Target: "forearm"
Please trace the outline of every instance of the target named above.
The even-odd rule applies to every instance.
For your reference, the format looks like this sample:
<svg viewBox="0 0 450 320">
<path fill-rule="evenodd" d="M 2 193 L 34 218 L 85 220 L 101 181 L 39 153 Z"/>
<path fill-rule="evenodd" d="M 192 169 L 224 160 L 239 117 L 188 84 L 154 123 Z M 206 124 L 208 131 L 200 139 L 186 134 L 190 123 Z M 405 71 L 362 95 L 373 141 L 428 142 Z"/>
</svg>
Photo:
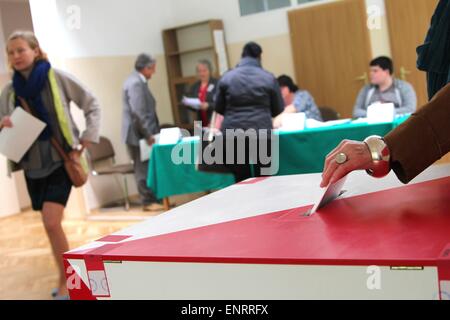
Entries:
<svg viewBox="0 0 450 320">
<path fill-rule="evenodd" d="M 367 117 L 367 110 L 362 107 L 357 107 L 356 109 L 355 107 L 353 114 L 354 118 L 363 118 Z"/>
<path fill-rule="evenodd" d="M 134 113 L 132 117 L 133 121 L 133 127 L 136 129 L 140 136 L 141 136 L 147 139 L 151 137 L 152 136 L 151 129 L 147 124 L 149 123 L 149 120 L 143 119 L 139 116 L 135 114 Z"/>
<path fill-rule="evenodd" d="M 385 140 L 390 150 L 392 168 L 400 180 L 404 183 L 408 183 L 424 170 L 442 157 L 450 151 L 450 139 L 448 126 L 450 122 L 450 85 L 448 85 L 438 93 L 435 98 L 413 115 L 406 121 L 386 136 Z"/>
<path fill-rule="evenodd" d="M 86 121 L 86 130 L 82 134 L 81 140 L 88 141 L 94 143 L 98 143 L 100 138 L 100 130 L 101 114 L 101 110 L 97 100 L 93 99 L 91 103 L 84 108 L 84 113 Z"/>
<path fill-rule="evenodd" d="M 398 115 L 411 114 L 415 112 L 416 110 L 416 108 L 412 108 L 411 106 L 405 106 L 407 107 L 396 108 L 395 110 L 395 114 Z"/>
<path fill-rule="evenodd" d="M 414 113 L 417 109 L 417 98 L 415 93 L 412 87 L 411 87 L 410 91 L 406 92 L 403 96 L 403 102 L 400 108 L 396 109 L 396 114 L 410 114 Z"/>
<path fill-rule="evenodd" d="M 355 103 L 353 114 L 354 118 L 363 118 L 367 117 L 367 109 L 366 102 L 369 89 L 365 86 L 359 93 Z"/>
</svg>

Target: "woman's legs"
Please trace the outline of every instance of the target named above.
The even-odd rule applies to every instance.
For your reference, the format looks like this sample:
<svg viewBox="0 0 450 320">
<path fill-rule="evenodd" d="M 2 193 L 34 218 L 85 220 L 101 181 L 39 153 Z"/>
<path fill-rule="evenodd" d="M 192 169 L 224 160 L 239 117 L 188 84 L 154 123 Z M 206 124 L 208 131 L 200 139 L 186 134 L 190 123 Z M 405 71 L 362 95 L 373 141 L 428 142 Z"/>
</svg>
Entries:
<svg viewBox="0 0 450 320">
<path fill-rule="evenodd" d="M 65 272 L 62 255 L 69 250 L 68 242 L 62 226 L 63 215 L 64 211 L 64 206 L 60 204 L 48 202 L 45 202 L 42 211 L 42 218 L 46 232 L 50 241 L 52 249 L 59 271 L 59 290 L 58 295 L 63 296 L 68 294 L 66 283 Z"/>
</svg>

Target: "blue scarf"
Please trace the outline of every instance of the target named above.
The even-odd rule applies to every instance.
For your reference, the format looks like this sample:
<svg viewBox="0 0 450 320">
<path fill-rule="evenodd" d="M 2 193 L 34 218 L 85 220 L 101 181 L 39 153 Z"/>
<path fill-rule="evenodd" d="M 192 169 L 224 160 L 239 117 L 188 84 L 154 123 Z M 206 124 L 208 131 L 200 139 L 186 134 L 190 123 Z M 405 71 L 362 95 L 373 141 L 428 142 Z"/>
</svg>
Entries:
<svg viewBox="0 0 450 320">
<path fill-rule="evenodd" d="M 30 102 L 34 115 L 38 117 L 42 121 L 48 125 L 46 127 L 39 137 L 39 140 L 49 140 L 52 135 L 50 116 L 46 108 L 43 103 L 41 94 L 48 80 L 48 73 L 51 67 L 50 63 L 46 61 L 37 61 L 31 73 L 27 79 L 15 70 L 13 78 L 13 86 L 16 96 L 16 106 L 21 106 L 21 104 L 17 97 L 19 96 Z"/>
</svg>

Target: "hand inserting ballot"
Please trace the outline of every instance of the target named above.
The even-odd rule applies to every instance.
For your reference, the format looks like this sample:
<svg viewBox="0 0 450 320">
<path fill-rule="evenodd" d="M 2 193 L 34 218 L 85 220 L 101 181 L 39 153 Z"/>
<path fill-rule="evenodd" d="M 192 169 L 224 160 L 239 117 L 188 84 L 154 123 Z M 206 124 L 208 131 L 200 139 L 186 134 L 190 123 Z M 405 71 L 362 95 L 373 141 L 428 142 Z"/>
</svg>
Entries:
<svg viewBox="0 0 450 320">
<path fill-rule="evenodd" d="M 372 156 L 367 145 L 363 142 L 343 140 L 337 148 L 332 151 L 326 158 L 324 169 L 322 177 L 321 188 L 327 187 L 331 183 L 335 183 L 349 173 L 356 170 L 368 170 L 372 169 L 374 165 Z"/>
</svg>

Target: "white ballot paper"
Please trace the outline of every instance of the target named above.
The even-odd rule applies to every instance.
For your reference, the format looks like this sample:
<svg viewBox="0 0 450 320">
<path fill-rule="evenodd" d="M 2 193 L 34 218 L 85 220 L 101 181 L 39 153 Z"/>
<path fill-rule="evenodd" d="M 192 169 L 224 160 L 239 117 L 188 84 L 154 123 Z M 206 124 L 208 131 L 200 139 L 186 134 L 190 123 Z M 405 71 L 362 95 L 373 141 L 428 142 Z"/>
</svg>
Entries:
<svg viewBox="0 0 450 320">
<path fill-rule="evenodd" d="M 200 110 L 201 102 L 198 98 L 193 98 L 183 97 L 182 102 L 184 105 L 192 108 L 196 110 Z"/>
<path fill-rule="evenodd" d="M 282 115 L 282 125 L 280 129 L 282 131 L 300 131 L 305 129 L 306 115 L 305 113 L 287 113 Z"/>
<path fill-rule="evenodd" d="M 311 210 L 304 215 L 306 216 L 310 216 L 317 212 L 319 210 L 338 198 L 343 195 L 346 191 L 343 191 L 342 189 L 346 181 L 347 177 L 346 175 L 345 177 L 333 184 L 330 184 L 326 189 L 322 196 L 321 196 L 319 200 Z"/>
<path fill-rule="evenodd" d="M 16 163 L 20 162 L 25 154 L 47 125 L 46 124 L 28 113 L 18 106 L 11 115 L 12 128 L 3 128 L 0 134 L 0 153 Z"/>
<path fill-rule="evenodd" d="M 168 129 L 163 129 L 161 130 L 158 143 L 161 145 L 167 145 L 176 144 L 183 138 L 182 133 L 180 128 L 166 128 Z"/>
<path fill-rule="evenodd" d="M 318 121 L 314 119 L 306 119 L 306 127 L 309 128 L 319 128 L 336 126 L 349 123 L 353 120 L 350 119 L 346 119 L 330 121 L 324 122 Z"/>
<path fill-rule="evenodd" d="M 153 145 L 151 146 L 148 145 L 147 140 L 143 139 L 142 138 L 139 142 L 141 159 L 141 162 L 145 162 L 149 160 L 152 150 Z M 157 134 L 153 136 L 155 140 L 155 144 L 158 144 L 159 142 L 160 134 Z"/>
<path fill-rule="evenodd" d="M 395 117 L 395 105 L 392 103 L 377 103 L 370 105 L 367 109 L 367 113 L 368 123 L 372 124 L 376 123 L 393 122 Z"/>
</svg>

